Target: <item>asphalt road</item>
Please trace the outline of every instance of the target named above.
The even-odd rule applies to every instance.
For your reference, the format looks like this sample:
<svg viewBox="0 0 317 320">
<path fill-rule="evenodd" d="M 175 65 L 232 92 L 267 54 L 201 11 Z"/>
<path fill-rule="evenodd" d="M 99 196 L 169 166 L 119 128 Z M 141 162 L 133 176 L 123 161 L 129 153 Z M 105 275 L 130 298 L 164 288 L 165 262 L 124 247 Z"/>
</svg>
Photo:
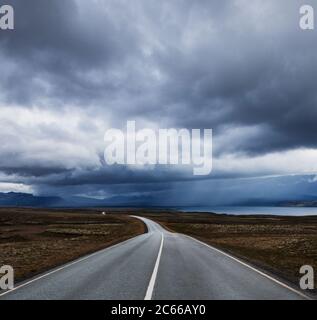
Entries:
<svg viewBox="0 0 317 320">
<path fill-rule="evenodd" d="M 146 223 L 149 232 L 112 247 L 103 250 L 46 273 L 16 286 L 13 291 L 0 295 L 0 299 L 16 300 L 59 299 L 88 299 L 93 300 L 116 299 L 132 300 L 151 299 L 167 300 L 182 299 L 306 299 L 302 294 L 275 279 L 248 265 L 226 254 L 184 235 L 171 233 L 165 230 L 158 224 L 148 219 L 140 218 Z"/>
</svg>

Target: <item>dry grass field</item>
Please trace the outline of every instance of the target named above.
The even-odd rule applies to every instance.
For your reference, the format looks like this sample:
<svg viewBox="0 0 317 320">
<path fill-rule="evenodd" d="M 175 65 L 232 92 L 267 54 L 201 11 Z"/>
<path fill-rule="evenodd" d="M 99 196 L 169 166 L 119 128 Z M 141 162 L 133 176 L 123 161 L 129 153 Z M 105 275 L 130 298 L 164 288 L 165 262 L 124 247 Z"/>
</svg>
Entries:
<svg viewBox="0 0 317 320">
<path fill-rule="evenodd" d="M 154 213 L 144 212 L 145 215 L 159 222 L 171 231 L 187 234 L 234 255 L 250 262 L 259 267 L 278 275 L 283 278 L 297 285 L 300 277 L 299 270 L 302 265 L 312 265 L 317 273 L 317 217 L 288 217 L 266 216 L 243 216 L 221 215 L 206 213 L 174 213 L 166 212 Z M 315 277 L 315 289 L 317 286 L 317 277 Z"/>
<path fill-rule="evenodd" d="M 113 214 L 101 215 L 101 211 L 93 210 L 56 210 L 0 208 L 0 265 L 10 265 L 14 267 L 16 281 L 27 278 L 46 270 L 72 260 L 89 253 L 109 246 L 145 232 L 145 227 L 142 222 L 121 214 Z"/>
<path fill-rule="evenodd" d="M 158 222 L 171 231 L 187 234 L 234 255 L 297 285 L 300 277 L 299 270 L 301 266 L 306 264 L 311 265 L 317 270 L 317 217 L 242 216 L 220 215 L 205 213 L 185 213 L 168 211 L 132 210 L 125 209 L 109 210 L 106 216 L 101 215 L 101 210 L 55 210 L 33 209 L 0 208 L 0 265 L 7 264 L 14 266 L 17 281 L 21 280 L 94 251 L 101 249 L 145 232 L 146 228 L 142 222 L 127 216 L 132 213 L 150 218 Z"/>
</svg>

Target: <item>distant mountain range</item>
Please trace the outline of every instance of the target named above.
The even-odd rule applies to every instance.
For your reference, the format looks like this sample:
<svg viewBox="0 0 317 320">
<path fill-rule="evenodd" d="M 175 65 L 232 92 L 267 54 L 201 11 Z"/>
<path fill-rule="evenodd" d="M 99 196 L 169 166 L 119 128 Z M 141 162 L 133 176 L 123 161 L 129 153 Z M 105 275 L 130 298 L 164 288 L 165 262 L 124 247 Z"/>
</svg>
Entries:
<svg viewBox="0 0 317 320">
<path fill-rule="evenodd" d="M 84 197 L 74 196 L 68 198 L 64 198 L 55 196 L 36 196 L 31 194 L 23 193 L 10 192 L 8 193 L 0 193 L 0 207 L 91 207 L 114 206 L 148 206 L 151 202 L 151 197 L 139 197 L 117 196 L 107 199 L 96 199 Z"/>
<path fill-rule="evenodd" d="M 151 207 L 151 204 L 155 203 L 155 199 L 150 196 L 145 197 L 144 195 L 136 196 L 116 196 L 106 199 L 95 199 L 86 197 L 74 196 L 66 198 L 55 196 L 40 196 L 24 193 L 8 192 L 10 193 L 0 193 L 0 207 L 75 207 L 111 207 L 120 206 Z M 283 200 L 278 201 L 276 200 L 272 201 L 266 200 L 254 199 L 247 202 L 236 203 L 235 206 L 271 206 L 294 207 L 317 207 L 317 200 L 310 200 L 306 199 L 300 200 Z"/>
<path fill-rule="evenodd" d="M 309 201 L 301 200 L 303 201 L 293 201 L 285 202 L 284 201 L 283 206 L 294 207 L 317 207 L 317 200 L 313 200 Z"/>
<path fill-rule="evenodd" d="M 35 196 L 31 194 L 21 193 L 10 192 L 8 193 L 0 193 L 0 206 L 26 206 L 35 207 L 39 206 L 48 207 L 58 205 L 58 204 L 63 202 L 63 199 L 58 197 L 42 196 Z"/>
<path fill-rule="evenodd" d="M 286 200 L 280 199 L 270 199 L 272 200 L 266 199 L 251 199 L 247 201 L 240 202 L 235 205 L 240 206 L 267 206 L 288 207 L 317 207 L 317 201 L 315 196 L 307 195 L 303 195 L 302 194 L 301 199 L 290 199 Z"/>
</svg>

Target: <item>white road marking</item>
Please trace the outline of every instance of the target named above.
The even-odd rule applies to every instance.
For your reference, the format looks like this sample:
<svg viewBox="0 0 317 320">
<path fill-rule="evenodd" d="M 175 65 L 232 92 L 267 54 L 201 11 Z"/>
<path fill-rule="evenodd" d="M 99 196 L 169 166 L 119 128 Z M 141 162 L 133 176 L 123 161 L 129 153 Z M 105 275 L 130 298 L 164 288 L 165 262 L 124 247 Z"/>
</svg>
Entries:
<svg viewBox="0 0 317 320">
<path fill-rule="evenodd" d="M 160 234 L 162 235 L 160 247 L 155 265 L 147 290 L 144 300 L 151 300 L 152 298 L 154 288 L 158 271 L 159 265 L 163 247 L 164 239 L 164 234 L 162 233 Z"/>
<path fill-rule="evenodd" d="M 98 254 L 100 254 L 116 247 L 122 245 L 143 235 L 145 234 L 142 234 L 135 237 L 126 240 L 117 244 L 104 249 L 100 250 L 89 255 L 62 266 L 49 272 L 42 275 L 19 285 L 10 290 L 6 291 L 5 292 L 0 294 L 0 297 L 10 293 L 28 285 L 32 283 L 48 276 L 62 270 L 71 266 L 78 263 L 88 259 Z"/>
<path fill-rule="evenodd" d="M 312 298 L 297 290 L 280 281 L 261 271 L 242 261 L 228 254 L 223 251 L 209 245 L 197 239 L 187 235 L 183 234 L 181 234 L 211 249 L 228 257 L 254 271 L 261 275 L 278 284 L 285 288 L 286 288 L 295 293 L 306 299 L 310 300 L 314 300 Z"/>
</svg>

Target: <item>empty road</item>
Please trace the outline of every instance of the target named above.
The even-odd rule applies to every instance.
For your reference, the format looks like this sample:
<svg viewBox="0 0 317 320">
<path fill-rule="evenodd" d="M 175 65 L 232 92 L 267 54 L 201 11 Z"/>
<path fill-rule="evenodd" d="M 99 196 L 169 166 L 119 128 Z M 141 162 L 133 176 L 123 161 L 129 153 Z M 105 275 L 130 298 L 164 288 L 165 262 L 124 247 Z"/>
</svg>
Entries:
<svg viewBox="0 0 317 320">
<path fill-rule="evenodd" d="M 14 300 L 39 299 L 88 299 L 92 300 L 121 299 L 125 300 L 160 299 L 168 300 L 181 299 L 305 299 L 304 295 L 236 259 L 185 235 L 170 233 L 154 222 L 148 219 L 140 218 L 146 223 L 149 232 L 114 246 L 95 253 L 58 268 L 52 270 L 38 277 L 17 285 L 14 290 L 4 294 L 0 294 L 0 299 Z"/>
</svg>

